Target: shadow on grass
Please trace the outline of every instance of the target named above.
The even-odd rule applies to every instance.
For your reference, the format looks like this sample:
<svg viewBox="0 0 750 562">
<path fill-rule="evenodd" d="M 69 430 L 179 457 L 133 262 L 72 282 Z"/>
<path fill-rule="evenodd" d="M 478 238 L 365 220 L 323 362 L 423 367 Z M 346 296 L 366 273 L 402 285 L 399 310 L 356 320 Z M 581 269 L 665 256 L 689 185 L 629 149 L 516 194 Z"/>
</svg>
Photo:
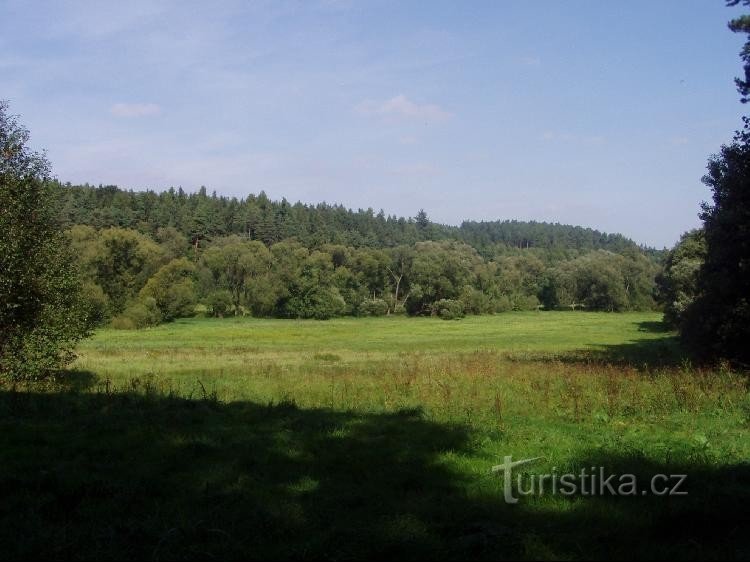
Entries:
<svg viewBox="0 0 750 562">
<path fill-rule="evenodd" d="M 639 339 L 620 344 L 600 345 L 593 350 L 587 352 L 588 357 L 595 361 L 617 365 L 629 366 L 641 369 L 650 369 L 661 367 L 679 366 L 687 361 L 689 356 L 681 346 L 679 339 L 676 335 L 670 335 L 656 339 Z"/>
<path fill-rule="evenodd" d="M 462 427 L 430 422 L 418 411 L 376 414 L 298 408 L 294 404 L 264 405 L 248 402 L 222 403 L 134 393 L 108 394 L 0 392 L 0 558 L 105 559 L 286 559 L 367 559 L 371 558 L 418 559 L 575 558 L 738 557 L 745 555 L 745 503 L 750 499 L 747 469 L 740 467 L 705 467 L 697 461 L 684 469 L 694 475 L 688 498 L 581 498 L 569 500 L 543 498 L 504 505 L 499 481 L 485 469 L 458 469 L 464 462 L 449 463 L 446 459 L 474 455 L 472 436 Z M 677 469 L 617 453 L 583 456 L 577 467 L 605 464 L 623 471 L 649 474 Z"/>
<path fill-rule="evenodd" d="M 56 384 L 61 388 L 68 391 L 80 392 L 92 389 L 99 385 L 103 384 L 97 374 L 87 370 L 75 369 L 71 369 L 63 372 Z"/>
<path fill-rule="evenodd" d="M 650 370 L 655 368 L 680 366 L 690 361 L 690 354 L 683 348 L 677 335 L 661 322 L 646 321 L 635 323 L 639 332 L 664 335 L 657 337 L 645 337 L 617 344 L 593 344 L 593 347 L 563 353 L 533 357 L 533 359 L 556 361 L 575 364 L 602 364 L 636 368 L 640 370 Z"/>
<path fill-rule="evenodd" d="M 642 332 L 659 333 L 668 333 L 673 331 L 665 322 L 661 321 L 643 321 L 637 323 L 638 330 Z"/>
</svg>

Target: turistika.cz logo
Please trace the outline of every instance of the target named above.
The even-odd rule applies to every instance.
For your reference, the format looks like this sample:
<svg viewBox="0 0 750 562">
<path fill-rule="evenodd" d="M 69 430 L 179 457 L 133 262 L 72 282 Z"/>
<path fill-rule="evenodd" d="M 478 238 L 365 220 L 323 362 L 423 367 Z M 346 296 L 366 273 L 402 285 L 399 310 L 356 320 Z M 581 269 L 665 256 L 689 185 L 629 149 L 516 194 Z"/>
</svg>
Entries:
<svg viewBox="0 0 750 562">
<path fill-rule="evenodd" d="M 605 467 L 586 467 L 577 473 L 558 473 L 554 466 L 551 473 L 537 474 L 515 470 L 522 466 L 531 464 L 543 458 L 538 457 L 513 461 L 512 456 L 505 456 L 503 464 L 492 467 L 492 472 L 502 472 L 504 480 L 504 498 L 506 503 L 514 504 L 519 502 L 518 496 L 546 495 L 581 496 L 683 496 L 689 493 L 683 488 L 688 475 L 680 474 L 654 474 L 645 485 L 633 474 L 616 474 L 608 473 Z"/>
</svg>

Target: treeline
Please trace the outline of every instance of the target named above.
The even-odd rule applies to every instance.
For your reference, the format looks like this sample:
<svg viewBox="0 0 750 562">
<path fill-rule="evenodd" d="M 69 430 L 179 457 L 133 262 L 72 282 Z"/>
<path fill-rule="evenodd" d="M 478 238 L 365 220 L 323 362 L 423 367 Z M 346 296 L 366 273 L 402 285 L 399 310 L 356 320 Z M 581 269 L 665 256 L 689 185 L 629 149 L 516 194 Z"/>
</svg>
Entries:
<svg viewBox="0 0 750 562">
<path fill-rule="evenodd" d="M 352 247 L 389 248 L 429 240 L 454 240 L 466 242 L 487 258 L 508 247 L 525 249 L 536 248 L 559 252 L 605 250 L 619 253 L 640 248 L 632 241 L 619 234 L 607 234 L 588 228 L 539 222 L 502 221 L 486 222 L 466 221 L 459 228 L 431 222 L 422 210 L 413 218 L 398 217 L 369 209 L 353 211 L 340 205 L 289 203 L 286 199 L 271 201 L 263 192 L 240 199 L 207 194 L 205 187 L 194 193 L 171 189 L 158 193 L 151 191 L 138 192 L 121 190 L 115 186 L 73 186 L 66 183 L 61 191 L 61 221 L 64 226 L 83 224 L 97 228 L 118 227 L 133 229 L 153 236 L 160 227 L 174 227 L 196 247 L 217 237 L 237 235 L 269 245 L 292 238 L 307 247 L 316 248 L 324 244 L 339 244 Z M 643 248 L 648 254 L 656 251 Z"/>
<path fill-rule="evenodd" d="M 112 227 L 99 229 L 86 225 L 75 225 L 65 232 L 78 260 L 91 317 L 101 323 L 111 321 L 115 327 L 136 328 L 195 314 L 196 308 L 214 316 L 245 314 L 264 317 L 307 318 L 323 319 L 345 315 L 383 315 L 390 314 L 437 315 L 443 318 L 457 318 L 469 314 L 562 307 L 613 311 L 654 308 L 653 287 L 658 265 L 640 251 L 632 249 L 620 254 L 604 250 L 586 252 L 568 251 L 565 258 L 556 260 L 549 250 L 506 247 L 488 260 L 466 243 L 454 240 L 428 240 L 386 248 L 358 247 L 327 243 L 311 248 L 292 238 L 270 244 L 235 234 L 202 239 L 199 245 L 174 226 L 159 227 L 153 236 L 131 229 Z"/>
</svg>

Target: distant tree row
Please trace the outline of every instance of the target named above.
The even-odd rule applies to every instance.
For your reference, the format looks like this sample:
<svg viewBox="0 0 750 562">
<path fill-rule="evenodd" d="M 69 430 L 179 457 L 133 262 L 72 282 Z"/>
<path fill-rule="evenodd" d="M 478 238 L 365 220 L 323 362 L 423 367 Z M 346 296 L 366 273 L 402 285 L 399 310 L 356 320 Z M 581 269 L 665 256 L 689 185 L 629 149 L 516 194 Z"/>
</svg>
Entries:
<svg viewBox="0 0 750 562">
<path fill-rule="evenodd" d="M 508 247 L 521 249 L 536 248 L 560 251 L 586 251 L 602 249 L 619 253 L 639 249 L 635 243 L 621 235 L 604 233 L 588 228 L 538 222 L 503 221 L 485 222 L 464 222 L 459 228 L 432 223 L 422 209 L 413 219 L 384 214 L 382 210 L 376 213 L 372 209 L 353 211 L 339 205 L 290 203 L 285 199 L 273 202 L 263 192 L 241 199 L 209 195 L 204 187 L 195 193 L 172 189 L 158 193 L 151 191 L 136 192 L 122 190 L 114 186 L 95 187 L 65 185 L 62 190 L 61 223 L 68 226 L 83 224 L 97 228 L 116 227 L 133 229 L 154 236 L 159 228 L 174 227 L 194 245 L 199 247 L 214 238 L 234 234 L 269 245 L 292 237 L 307 247 L 316 248 L 324 244 L 339 244 L 355 247 L 388 248 L 429 240 L 463 240 L 487 258 Z"/>
<path fill-rule="evenodd" d="M 237 235 L 213 238 L 199 247 L 173 226 L 158 228 L 153 238 L 136 230 L 113 227 L 100 229 L 78 224 L 66 232 L 79 263 L 91 316 L 102 322 L 112 319 L 117 327 L 141 327 L 193 314 L 199 303 L 207 313 L 217 316 L 248 314 L 256 316 L 324 319 L 344 315 L 384 315 L 389 314 L 438 315 L 447 319 L 469 314 L 559 307 L 614 311 L 654 308 L 653 281 L 659 266 L 636 249 L 621 255 L 601 249 L 552 263 L 543 261 L 536 251 L 514 250 L 487 261 L 471 246 L 455 240 L 424 241 L 382 249 L 329 244 L 310 249 L 292 238 L 269 245 Z"/>
</svg>

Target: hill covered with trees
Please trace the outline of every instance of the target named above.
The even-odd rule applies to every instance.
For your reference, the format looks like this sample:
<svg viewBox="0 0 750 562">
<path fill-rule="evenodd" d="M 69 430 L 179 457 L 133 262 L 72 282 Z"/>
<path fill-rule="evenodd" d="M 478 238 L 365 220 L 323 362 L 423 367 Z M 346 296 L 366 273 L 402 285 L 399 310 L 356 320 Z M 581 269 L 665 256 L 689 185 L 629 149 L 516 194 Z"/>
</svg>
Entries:
<svg viewBox="0 0 750 562">
<path fill-rule="evenodd" d="M 132 192 L 113 187 L 58 185 L 61 221 L 77 256 L 93 318 L 125 328 L 146 326 L 193 314 L 197 306 L 216 317 L 230 314 L 321 319 L 344 315 L 433 314 L 446 318 L 511 310 L 566 307 L 613 311 L 654 308 L 654 279 L 659 270 L 658 252 L 641 247 L 624 237 L 575 226 L 520 221 L 466 222 L 458 227 L 432 223 L 422 210 L 413 218 L 397 217 L 370 209 L 353 211 L 339 205 L 309 205 L 270 200 L 263 192 L 240 199 L 179 190 Z"/>
<path fill-rule="evenodd" d="M 484 255 L 491 255 L 494 247 L 539 248 L 551 250 L 607 250 L 620 253 L 626 250 L 639 249 L 637 244 L 621 235 L 604 233 L 590 228 L 540 222 L 502 221 L 481 222 L 465 221 L 459 228 L 431 222 L 422 210 L 413 218 L 398 217 L 369 209 L 353 211 L 341 205 L 290 203 L 285 199 L 275 201 L 268 198 L 264 192 L 241 199 L 208 194 L 205 187 L 194 193 L 172 188 L 159 193 L 152 191 L 126 191 L 114 186 L 76 186 L 64 184 L 61 218 L 64 225 L 84 224 L 98 228 L 117 226 L 154 234 L 159 227 L 173 226 L 195 244 L 221 236 L 236 234 L 269 245 L 292 237 L 310 248 L 328 243 L 363 247 L 384 248 L 426 240 L 457 240 L 466 242 Z"/>
</svg>

